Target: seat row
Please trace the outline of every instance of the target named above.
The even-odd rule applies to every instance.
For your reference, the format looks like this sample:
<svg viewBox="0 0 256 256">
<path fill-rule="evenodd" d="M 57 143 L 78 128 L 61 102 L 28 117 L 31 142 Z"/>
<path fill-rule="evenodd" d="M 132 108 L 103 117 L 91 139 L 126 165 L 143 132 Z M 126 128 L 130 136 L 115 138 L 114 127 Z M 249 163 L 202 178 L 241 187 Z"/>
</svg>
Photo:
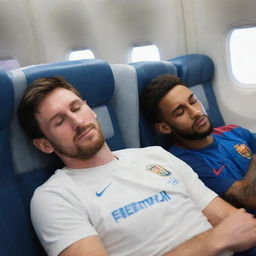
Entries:
<svg viewBox="0 0 256 256">
<path fill-rule="evenodd" d="M 213 122 L 214 126 L 220 126 L 224 124 L 223 120 L 218 108 L 212 85 L 214 69 L 213 63 L 208 56 L 196 54 L 192 54 L 165 61 L 140 62 L 129 65 L 123 64 L 109 64 L 101 60 L 84 60 L 45 64 L 9 71 L 0 70 L 0 178 L 0 199 L 2 203 L 0 214 L 0 255 L 9 256 L 18 256 L 23 255 L 32 256 L 45 255 L 37 239 L 30 222 L 29 209 L 29 203 L 35 188 L 42 184 L 53 172 L 57 168 L 63 164 L 55 157 L 43 154 L 32 145 L 31 141 L 22 130 L 18 122 L 16 113 L 18 105 L 25 89 L 36 79 L 41 77 L 62 76 L 77 89 L 96 113 L 103 129 L 103 132 L 108 144 L 112 150 L 133 147 L 143 147 L 153 145 L 162 145 L 163 138 L 156 132 L 154 128 L 143 116 L 139 108 L 139 97 L 144 89 L 155 76 L 168 73 L 179 76 L 195 93 L 202 102 Z"/>
</svg>

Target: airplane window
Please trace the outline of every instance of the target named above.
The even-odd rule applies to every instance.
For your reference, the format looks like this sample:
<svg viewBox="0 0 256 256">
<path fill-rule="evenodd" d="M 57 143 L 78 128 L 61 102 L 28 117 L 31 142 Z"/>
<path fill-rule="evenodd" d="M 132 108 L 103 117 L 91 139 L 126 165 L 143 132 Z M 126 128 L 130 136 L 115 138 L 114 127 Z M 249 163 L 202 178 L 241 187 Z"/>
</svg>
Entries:
<svg viewBox="0 0 256 256">
<path fill-rule="evenodd" d="M 11 56 L 0 56 L 0 67 L 6 70 L 9 70 L 16 69 L 20 67 L 20 65 L 17 59 Z"/>
<path fill-rule="evenodd" d="M 88 49 L 84 49 L 82 50 L 74 50 L 70 52 L 68 56 L 68 60 L 72 60 L 89 59 L 95 59 L 95 57 L 92 51 Z"/>
<path fill-rule="evenodd" d="M 231 32 L 230 39 L 230 53 L 231 67 L 234 78 L 241 84 L 256 84 L 256 74 L 255 70 L 256 58 L 256 47 L 255 49 L 256 41 L 256 30 L 255 26 L 250 28 L 243 28 L 235 29 Z"/>
<path fill-rule="evenodd" d="M 160 60 L 159 50 L 158 49 L 156 45 L 145 45 L 143 46 L 139 46 L 133 47 L 131 54 L 131 62 L 148 61 L 156 61 Z"/>
</svg>

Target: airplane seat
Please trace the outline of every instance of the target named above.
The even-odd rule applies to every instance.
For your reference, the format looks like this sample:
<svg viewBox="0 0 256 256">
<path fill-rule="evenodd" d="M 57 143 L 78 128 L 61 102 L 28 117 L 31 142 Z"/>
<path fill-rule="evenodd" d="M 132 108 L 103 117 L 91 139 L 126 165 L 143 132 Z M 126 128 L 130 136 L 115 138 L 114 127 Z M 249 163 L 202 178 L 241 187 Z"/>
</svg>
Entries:
<svg viewBox="0 0 256 256">
<path fill-rule="evenodd" d="M 25 255 L 29 256 L 46 255 L 40 245 L 35 235 L 30 222 L 29 209 L 30 200 L 36 187 L 45 182 L 54 170 L 63 166 L 62 162 L 58 158 L 53 155 L 44 154 L 33 146 L 31 140 L 24 132 L 18 123 L 16 112 L 21 98 L 25 89 L 36 79 L 41 77 L 62 76 L 80 92 L 82 96 L 94 110 L 97 114 L 98 119 L 102 126 L 103 132 L 108 144 L 112 150 L 116 150 L 124 148 L 124 144 L 121 135 L 116 117 L 111 105 L 110 101 L 114 92 L 114 81 L 113 74 L 109 65 L 101 60 L 82 60 L 78 61 L 73 61 L 39 65 L 11 71 L 0 71 L 0 97 L 2 109 L 0 113 L 1 118 L 0 125 L 1 129 L 0 133 L 1 163 L 0 181 L 2 185 L 0 188 L 0 198 L 3 197 L 3 203 L 0 213 L 0 226 L 2 229 L 0 236 L 0 241 L 5 243 L 0 245 L 0 255 L 11 256 Z"/>
<path fill-rule="evenodd" d="M 137 75 L 138 91 L 139 97 L 144 90 L 155 77 L 162 74 L 167 74 L 167 73 L 175 75 L 177 74 L 176 68 L 171 62 L 165 61 L 144 61 L 140 62 L 132 63 L 130 65 L 134 67 Z M 143 115 L 142 110 L 139 113 L 139 125 L 140 141 L 141 147 L 156 145 L 162 146 L 162 147 L 166 148 L 168 142 L 167 135 L 161 134 L 157 132 L 153 125 Z"/>
<path fill-rule="evenodd" d="M 30 222 L 29 213 L 24 205 L 17 183 L 15 172 L 11 145 L 10 140 L 11 132 L 10 128 L 14 112 L 14 93 L 11 80 L 6 70 L 0 69 L 0 149 L 0 161 L 1 165 L 0 172 L 0 198 L 1 202 L 0 219 L 0 255 L 10 256 L 37 255 L 44 255 L 41 250 L 41 247 L 34 235 Z M 15 145 L 19 146 L 20 141 L 15 141 Z"/>
<path fill-rule="evenodd" d="M 111 64 L 110 66 L 112 70 L 115 82 L 115 90 L 111 102 L 117 116 L 118 122 L 120 126 L 121 132 L 124 142 L 126 148 L 136 148 L 140 147 L 139 128 L 139 103 L 138 94 L 137 77 L 135 69 L 131 66 L 126 64 Z"/>
<path fill-rule="evenodd" d="M 212 60 L 208 56 L 199 54 L 188 54 L 190 55 L 185 55 L 174 58 L 168 60 L 172 63 L 177 67 L 178 76 L 182 79 L 201 101 L 208 115 L 212 122 L 214 127 L 217 127 L 225 125 L 223 118 L 218 107 L 218 106 L 213 88 L 213 83 L 212 83 L 214 72 L 214 65 Z"/>
</svg>

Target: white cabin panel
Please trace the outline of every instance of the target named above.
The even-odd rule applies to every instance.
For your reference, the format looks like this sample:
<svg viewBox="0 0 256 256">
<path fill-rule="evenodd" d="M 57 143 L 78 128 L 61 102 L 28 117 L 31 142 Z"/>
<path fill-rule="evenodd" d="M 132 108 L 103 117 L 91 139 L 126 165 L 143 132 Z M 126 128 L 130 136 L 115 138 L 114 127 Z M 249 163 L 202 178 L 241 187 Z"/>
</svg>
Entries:
<svg viewBox="0 0 256 256">
<path fill-rule="evenodd" d="M 192 13 L 189 19 L 190 23 L 186 22 L 187 34 L 192 36 L 188 38 L 188 48 L 190 52 L 195 52 L 208 55 L 214 60 L 215 68 L 214 89 L 216 93 L 218 103 L 226 123 L 233 123 L 241 125 L 256 132 L 256 107 L 254 107 L 256 100 L 256 84 L 254 89 L 243 88 L 237 86 L 231 76 L 228 59 L 229 53 L 227 45 L 228 41 L 228 33 L 232 28 L 243 25 L 256 24 L 256 1 L 250 0 L 191 0 L 183 0 L 186 7 L 185 17 Z"/>
</svg>

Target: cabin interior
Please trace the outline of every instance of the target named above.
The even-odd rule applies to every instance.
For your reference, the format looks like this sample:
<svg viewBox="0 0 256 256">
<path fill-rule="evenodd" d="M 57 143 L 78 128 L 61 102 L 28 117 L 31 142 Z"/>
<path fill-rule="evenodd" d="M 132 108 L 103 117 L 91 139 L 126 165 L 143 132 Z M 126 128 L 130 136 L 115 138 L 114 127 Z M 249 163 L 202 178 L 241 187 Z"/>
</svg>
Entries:
<svg viewBox="0 0 256 256">
<path fill-rule="evenodd" d="M 0 255 L 9 256 L 27 255 L 32 256 L 45 254 L 38 241 L 30 223 L 29 212 L 29 202 L 35 188 L 44 182 L 61 163 L 53 157 L 45 156 L 35 149 L 18 124 L 16 110 L 22 94 L 28 85 L 37 78 L 44 76 L 62 76 L 79 90 L 96 112 L 103 127 L 104 134 L 111 148 L 115 150 L 131 147 L 143 147 L 151 145 L 163 145 L 164 137 L 157 134 L 141 115 L 139 108 L 139 96 L 143 88 L 157 75 L 167 73 L 179 75 L 190 86 L 202 101 L 215 126 L 227 124 L 237 124 L 256 132 L 256 108 L 254 107 L 256 91 L 255 82 L 241 83 L 234 74 L 230 42 L 233 32 L 237 29 L 254 28 L 256 23 L 256 1 L 250 0 L 125 0 L 118 1 L 108 0 L 8 0 L 1 0 L 0 5 L 0 162 L 0 197 L 3 203 L 0 213 Z M 131 56 L 135 47 L 155 45 L 159 53 L 159 60 L 148 60 L 134 61 Z M 70 54 L 82 50 L 90 50 L 96 58 L 70 60 Z"/>
</svg>

